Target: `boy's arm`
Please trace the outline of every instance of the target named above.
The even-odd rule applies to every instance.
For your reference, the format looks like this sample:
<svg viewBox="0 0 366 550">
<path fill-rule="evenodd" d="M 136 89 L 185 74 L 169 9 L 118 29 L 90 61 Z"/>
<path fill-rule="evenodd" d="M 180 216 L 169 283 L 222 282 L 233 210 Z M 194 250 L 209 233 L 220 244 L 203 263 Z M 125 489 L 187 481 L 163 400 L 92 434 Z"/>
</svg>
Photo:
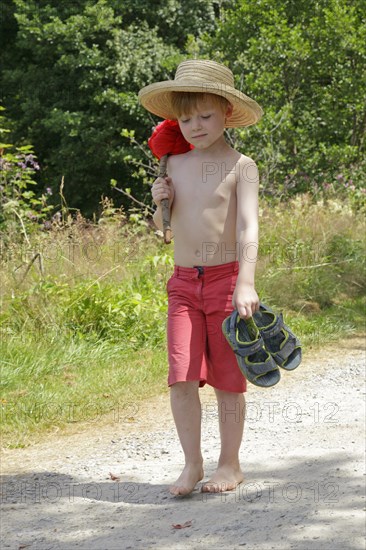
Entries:
<svg viewBox="0 0 366 550">
<path fill-rule="evenodd" d="M 237 183 L 237 206 L 236 237 L 238 245 L 239 255 L 239 272 L 236 286 L 233 298 L 233 305 L 238 311 L 240 316 L 246 318 L 251 317 L 254 312 L 258 310 L 259 306 L 259 299 L 255 289 L 255 274 L 258 246 L 258 200 L 259 178 L 258 170 L 256 164 L 250 158 L 243 158 L 240 162 L 240 173 Z"/>
</svg>

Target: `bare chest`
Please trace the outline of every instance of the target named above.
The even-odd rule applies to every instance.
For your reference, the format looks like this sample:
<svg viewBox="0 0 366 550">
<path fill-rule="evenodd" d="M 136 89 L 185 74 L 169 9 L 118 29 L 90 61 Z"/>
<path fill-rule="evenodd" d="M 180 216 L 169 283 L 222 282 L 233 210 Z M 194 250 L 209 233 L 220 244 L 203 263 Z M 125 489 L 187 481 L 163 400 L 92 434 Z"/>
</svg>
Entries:
<svg viewBox="0 0 366 550">
<path fill-rule="evenodd" d="M 220 170 L 215 173 L 206 171 L 203 166 L 196 170 L 188 170 L 184 173 L 179 173 L 174 177 L 175 201 L 175 206 L 178 210 L 193 211 L 200 213 L 206 210 L 215 210 L 217 214 L 221 209 L 226 209 L 236 192 L 236 181 L 235 172 L 226 173 Z"/>
</svg>

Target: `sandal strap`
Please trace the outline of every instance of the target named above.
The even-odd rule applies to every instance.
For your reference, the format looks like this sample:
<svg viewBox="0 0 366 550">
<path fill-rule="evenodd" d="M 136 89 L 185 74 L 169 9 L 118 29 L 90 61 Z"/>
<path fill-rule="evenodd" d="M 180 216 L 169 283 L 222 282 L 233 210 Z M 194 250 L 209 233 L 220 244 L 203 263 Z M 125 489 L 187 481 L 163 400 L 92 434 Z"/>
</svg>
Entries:
<svg viewBox="0 0 366 550">
<path fill-rule="evenodd" d="M 266 363 L 250 364 L 246 363 L 246 368 L 247 370 L 253 377 L 257 377 L 268 373 L 273 371 L 278 370 L 278 366 L 270 363 Z"/>
<path fill-rule="evenodd" d="M 230 339 L 232 348 L 234 352 L 242 357 L 246 357 L 255 353 L 264 348 L 264 342 L 259 333 L 258 339 L 247 345 L 241 344 L 237 341 L 236 334 L 236 325 L 237 313 L 235 310 L 230 317 Z"/>
<path fill-rule="evenodd" d="M 236 324 L 237 314 L 236 310 L 234 310 L 231 315 L 230 318 L 230 328 L 229 326 L 230 334 L 230 338 L 233 343 L 236 343 Z"/>
<path fill-rule="evenodd" d="M 289 335 L 288 339 L 282 348 L 278 351 L 274 353 L 271 353 L 273 357 L 277 358 L 282 361 L 285 361 L 290 355 L 298 344 L 297 338 L 292 334 L 290 332 Z"/>
<path fill-rule="evenodd" d="M 245 346 L 237 343 L 233 346 L 233 350 L 235 354 L 240 356 L 242 357 L 246 357 L 251 355 L 259 351 L 264 349 L 264 342 L 263 340 L 260 336 L 257 340 Z"/>
<path fill-rule="evenodd" d="M 276 335 L 281 331 L 284 326 L 283 315 L 281 312 L 280 315 L 277 316 L 275 324 L 271 327 L 266 329 L 260 329 L 261 335 L 265 341 L 266 340 L 269 339 Z"/>
</svg>

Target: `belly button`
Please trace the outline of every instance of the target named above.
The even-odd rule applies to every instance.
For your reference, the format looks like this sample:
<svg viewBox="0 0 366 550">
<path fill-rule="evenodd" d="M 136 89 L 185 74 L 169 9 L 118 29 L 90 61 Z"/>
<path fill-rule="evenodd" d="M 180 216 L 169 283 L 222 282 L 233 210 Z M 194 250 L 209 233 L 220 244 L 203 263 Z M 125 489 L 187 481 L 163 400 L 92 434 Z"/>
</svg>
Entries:
<svg viewBox="0 0 366 550">
<path fill-rule="evenodd" d="M 195 255 L 196 257 L 200 257 L 201 256 L 201 252 L 198 250 L 196 250 Z"/>
</svg>

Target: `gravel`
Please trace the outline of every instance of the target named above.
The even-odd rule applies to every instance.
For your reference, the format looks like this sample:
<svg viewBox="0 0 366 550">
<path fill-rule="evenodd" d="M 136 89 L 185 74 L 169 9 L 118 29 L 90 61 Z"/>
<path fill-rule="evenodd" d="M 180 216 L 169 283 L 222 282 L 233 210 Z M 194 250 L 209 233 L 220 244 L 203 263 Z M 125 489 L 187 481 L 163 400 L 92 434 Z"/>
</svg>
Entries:
<svg viewBox="0 0 366 550">
<path fill-rule="evenodd" d="M 182 468 L 183 457 L 170 413 L 168 393 L 133 406 L 134 415 L 122 413 L 129 408 L 123 403 L 114 416 L 79 425 L 61 434 L 56 433 L 24 449 L 4 449 L 2 453 L 2 484 L 1 549 L 5 549 L 69 550 L 216 549 L 223 545 L 233 549 L 360 550 L 365 548 L 364 531 L 364 509 L 365 352 L 363 339 L 356 338 L 307 354 L 300 367 L 292 373 L 282 372 L 281 382 L 270 390 L 261 390 L 250 385 L 247 395 L 247 412 L 244 441 L 240 452 L 246 480 L 234 492 L 213 495 L 201 493 L 199 487 L 187 498 L 173 498 L 168 491 L 169 484 L 177 478 Z M 209 387 L 202 389 L 202 447 L 205 464 L 205 480 L 215 471 L 220 444 L 214 394 Z M 190 522 L 180 530 L 172 526 Z"/>
</svg>

